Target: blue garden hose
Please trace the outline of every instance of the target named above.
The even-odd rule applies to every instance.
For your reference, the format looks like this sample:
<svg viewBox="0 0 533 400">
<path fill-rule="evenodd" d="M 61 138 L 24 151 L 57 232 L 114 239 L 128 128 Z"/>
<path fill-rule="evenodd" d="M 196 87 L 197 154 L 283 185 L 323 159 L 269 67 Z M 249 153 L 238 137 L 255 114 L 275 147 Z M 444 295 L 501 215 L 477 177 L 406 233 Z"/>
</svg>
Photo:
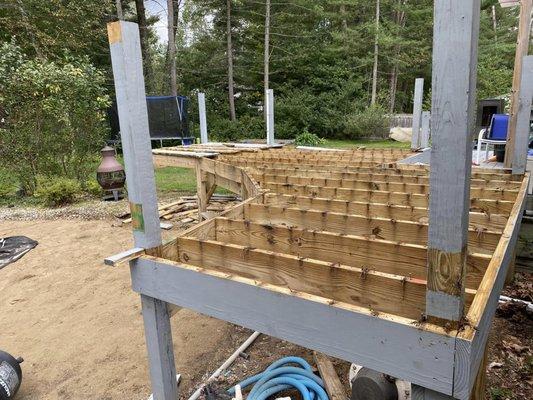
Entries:
<svg viewBox="0 0 533 400">
<path fill-rule="evenodd" d="M 242 389 L 254 384 L 246 400 L 265 400 L 272 395 L 291 388 L 295 388 L 301 393 L 303 400 L 329 400 L 324 388 L 323 381 L 312 373 L 311 366 L 303 359 L 299 357 L 287 357 L 278 360 L 270 365 L 265 371 L 261 373 L 248 378 L 239 383 Z M 235 386 L 228 390 L 229 394 L 234 395 L 235 391 Z M 295 364 L 299 367 L 287 366 L 289 364 Z"/>
</svg>

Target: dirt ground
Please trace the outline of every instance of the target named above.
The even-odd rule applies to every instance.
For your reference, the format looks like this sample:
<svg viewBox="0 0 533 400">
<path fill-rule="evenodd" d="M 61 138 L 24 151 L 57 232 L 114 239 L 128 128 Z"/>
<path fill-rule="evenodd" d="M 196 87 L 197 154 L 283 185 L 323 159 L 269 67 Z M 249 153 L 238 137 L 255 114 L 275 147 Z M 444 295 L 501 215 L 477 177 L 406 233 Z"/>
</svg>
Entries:
<svg viewBox="0 0 533 400">
<path fill-rule="evenodd" d="M 132 247 L 131 228 L 122 226 L 113 220 L 84 221 L 59 219 L 50 221 L 0 221 L 0 236 L 26 235 L 40 244 L 18 261 L 0 270 L 0 348 L 26 360 L 22 365 L 24 377 L 17 399 L 25 400 L 86 399 L 147 399 L 150 389 L 139 296 L 131 291 L 128 267 L 114 268 L 103 266 L 103 258 Z M 186 310 L 180 310 L 172 320 L 172 324 L 177 371 L 182 374 L 181 398 L 187 397 L 201 380 L 217 368 L 251 332 Z M 498 317 L 495 323 L 496 329 L 492 336 L 489 363 L 496 362 L 503 365 L 490 368 L 487 391 L 494 400 L 533 398 L 532 382 L 531 333 L 531 313 L 515 322 L 512 315 Z M 238 358 L 231 371 L 222 378 L 227 383 L 261 370 L 271 362 L 284 355 L 300 355 L 311 361 L 311 352 L 288 343 L 261 335 L 248 352 L 249 358 Z M 337 371 L 346 384 L 348 364 L 336 360 Z M 177 231 L 163 232 L 169 237 Z M 524 348 L 511 346 L 515 342 Z M 523 279 L 531 281 L 530 275 Z"/>
</svg>

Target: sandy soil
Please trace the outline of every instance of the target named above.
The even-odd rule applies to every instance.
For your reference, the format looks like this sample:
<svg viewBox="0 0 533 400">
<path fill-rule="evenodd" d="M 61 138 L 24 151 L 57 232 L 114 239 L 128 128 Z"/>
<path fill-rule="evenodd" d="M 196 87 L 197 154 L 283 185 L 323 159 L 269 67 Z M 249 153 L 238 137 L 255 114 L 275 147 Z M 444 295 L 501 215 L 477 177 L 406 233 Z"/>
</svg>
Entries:
<svg viewBox="0 0 533 400">
<path fill-rule="evenodd" d="M 115 227 L 108 221 L 59 221 L 0 221 L 0 236 L 25 235 L 38 241 L 39 245 L 20 260 L 0 270 L 0 348 L 25 359 L 23 365 L 23 383 L 17 399 L 33 400 L 74 399 L 146 399 L 150 392 L 142 320 L 139 297 L 130 288 L 128 267 L 113 269 L 103 265 L 103 258 L 131 247 L 131 233 L 127 228 Z M 229 324 L 202 316 L 182 309 L 172 320 L 177 370 L 183 374 L 185 390 L 234 350 L 236 343 L 247 335 L 243 330 L 237 331 Z"/>
<path fill-rule="evenodd" d="M 131 289 L 128 267 L 114 268 L 103 266 L 103 258 L 132 247 L 130 228 L 115 224 L 110 220 L 91 221 L 69 220 L 37 221 L 0 221 L 0 236 L 25 235 L 38 241 L 39 245 L 18 261 L 0 270 L 0 349 L 25 358 L 22 365 L 24 377 L 17 399 L 22 400 L 88 399 L 93 400 L 128 399 L 147 399 L 150 389 L 139 297 Z M 183 377 L 179 396 L 186 399 L 199 382 L 218 367 L 250 333 L 250 331 L 182 309 L 171 319 L 177 368 Z M 519 317 L 513 314 L 496 318 L 491 337 L 489 363 L 496 362 L 502 366 L 488 369 L 487 397 L 496 400 L 533 398 L 531 353 L 533 346 L 531 313 Z M 313 361 L 310 351 L 277 339 L 261 336 L 248 351 L 248 358 L 238 358 L 228 373 L 223 376 L 220 383 L 224 387 L 261 370 L 276 359 L 285 355 L 299 355 Z M 532 275 L 526 275 L 521 280 L 526 283 L 506 294 L 517 297 L 525 288 L 524 300 L 533 295 L 531 289 Z M 347 364 L 336 359 L 337 372 L 347 388 Z M 163 232 L 165 236 L 174 236 L 176 230 Z"/>
</svg>

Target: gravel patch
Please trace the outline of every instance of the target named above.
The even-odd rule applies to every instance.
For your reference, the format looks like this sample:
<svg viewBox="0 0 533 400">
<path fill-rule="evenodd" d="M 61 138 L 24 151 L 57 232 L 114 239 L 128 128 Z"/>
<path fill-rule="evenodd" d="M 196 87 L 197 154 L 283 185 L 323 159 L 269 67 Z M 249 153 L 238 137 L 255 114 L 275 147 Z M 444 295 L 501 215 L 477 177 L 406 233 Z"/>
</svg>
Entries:
<svg viewBox="0 0 533 400">
<path fill-rule="evenodd" d="M 0 220 L 56 220 L 60 219 L 75 220 L 102 220 L 112 218 L 128 211 L 129 209 L 127 200 L 122 200 L 117 202 L 93 200 L 89 200 L 83 202 L 56 208 L 32 207 L 0 207 Z"/>
</svg>

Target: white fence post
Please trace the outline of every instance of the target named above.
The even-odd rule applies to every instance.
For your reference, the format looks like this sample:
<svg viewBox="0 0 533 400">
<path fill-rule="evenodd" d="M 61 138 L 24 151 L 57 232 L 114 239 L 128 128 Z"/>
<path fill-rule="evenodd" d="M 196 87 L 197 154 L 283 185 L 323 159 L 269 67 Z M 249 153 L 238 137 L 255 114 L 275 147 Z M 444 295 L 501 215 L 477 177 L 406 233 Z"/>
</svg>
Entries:
<svg viewBox="0 0 533 400">
<path fill-rule="evenodd" d="M 199 91 L 198 96 L 198 105 L 199 115 L 200 129 L 200 133 L 201 143 L 203 144 L 208 143 L 207 123 L 206 116 L 205 93 Z"/>
<path fill-rule="evenodd" d="M 274 94 L 273 89 L 267 89 L 265 95 L 266 117 L 267 139 L 267 145 L 271 146 L 275 144 L 274 117 Z"/>
<path fill-rule="evenodd" d="M 430 117 L 431 113 L 428 111 L 423 111 L 422 114 L 421 132 L 420 139 L 420 147 L 423 148 L 428 148 L 429 146 L 430 132 Z"/>
<path fill-rule="evenodd" d="M 412 138 L 411 149 L 415 150 L 421 147 L 420 138 L 420 133 L 422 113 L 423 94 L 424 84 L 424 78 L 417 78 L 415 81 L 414 102 L 413 107 L 413 117 Z"/>
</svg>

